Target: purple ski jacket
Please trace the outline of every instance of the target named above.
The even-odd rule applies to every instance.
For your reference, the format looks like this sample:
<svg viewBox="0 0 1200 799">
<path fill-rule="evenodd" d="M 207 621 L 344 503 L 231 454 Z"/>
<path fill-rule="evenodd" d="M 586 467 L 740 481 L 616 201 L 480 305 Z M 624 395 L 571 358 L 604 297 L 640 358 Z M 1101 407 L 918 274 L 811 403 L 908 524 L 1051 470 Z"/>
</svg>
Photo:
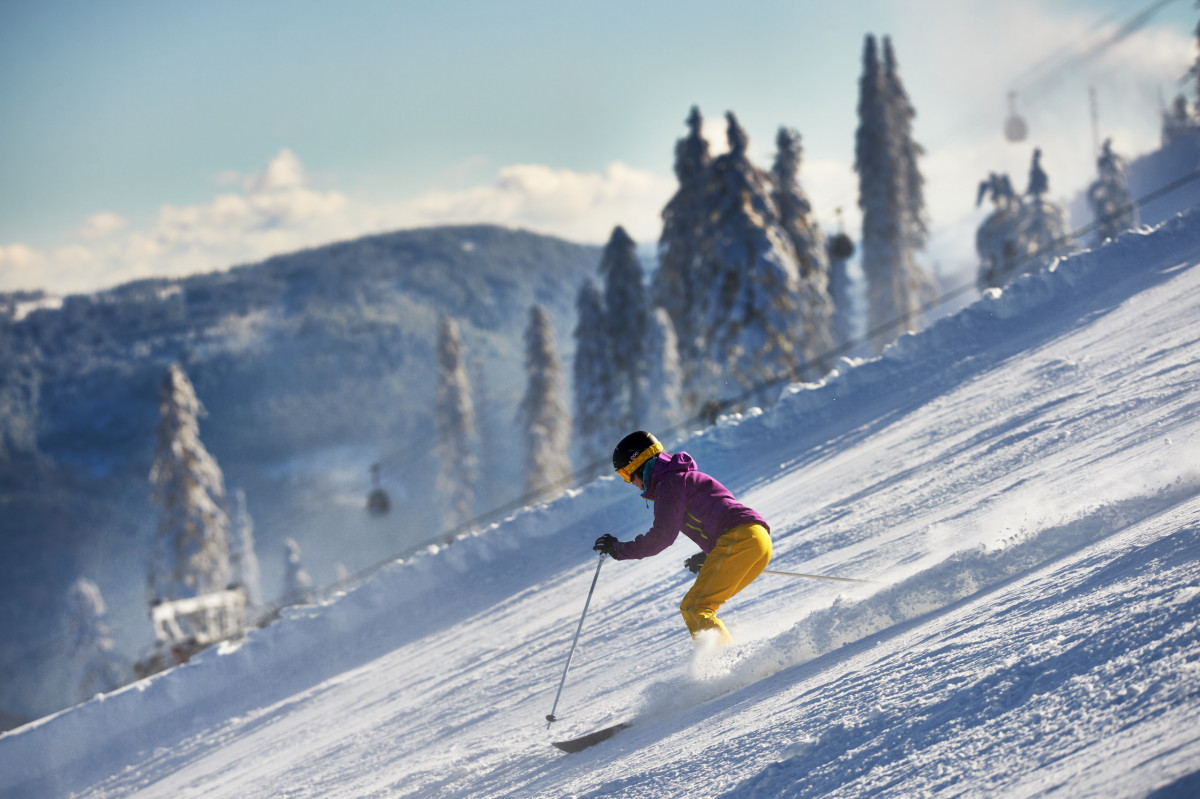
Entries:
<svg viewBox="0 0 1200 799">
<path fill-rule="evenodd" d="M 670 546 L 681 531 L 706 553 L 711 552 L 720 536 L 733 528 L 748 524 L 758 524 L 769 530 L 767 523 L 757 512 L 739 503 L 728 489 L 712 477 L 698 470 L 694 461 L 685 451 L 671 455 L 660 452 L 652 463 L 643 497 L 654 502 L 654 521 L 651 528 L 631 541 L 619 543 L 616 554 L 618 560 L 639 559 L 655 555 Z"/>
</svg>

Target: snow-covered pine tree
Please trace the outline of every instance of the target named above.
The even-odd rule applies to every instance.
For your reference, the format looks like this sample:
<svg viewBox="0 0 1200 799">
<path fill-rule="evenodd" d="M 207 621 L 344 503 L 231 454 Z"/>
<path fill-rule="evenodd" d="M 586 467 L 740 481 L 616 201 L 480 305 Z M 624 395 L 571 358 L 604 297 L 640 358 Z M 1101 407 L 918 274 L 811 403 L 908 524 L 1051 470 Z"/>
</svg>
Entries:
<svg viewBox="0 0 1200 799">
<path fill-rule="evenodd" d="M 866 322 L 868 331 L 872 336 L 872 349 L 878 352 L 888 339 L 882 327 L 898 316 L 890 286 L 891 267 L 899 260 L 896 248 L 900 228 L 898 202 L 894 189 L 896 166 L 892 157 L 885 89 L 874 36 L 869 34 L 865 38 L 858 110 L 859 124 L 856 134 L 856 167 L 859 177 L 859 206 L 863 213 L 862 230 L 862 266 L 867 282 L 868 305 Z"/>
<path fill-rule="evenodd" d="M 225 490 L 222 472 L 199 438 L 198 418 L 205 413 L 187 376 L 178 364 L 171 364 L 161 384 L 159 401 L 160 421 L 157 432 L 157 444 L 150 473 L 153 502 L 161 508 L 149 577 L 149 596 L 151 604 L 209 593 L 227 588 L 231 578 L 229 558 L 229 521 L 225 506 Z"/>
<path fill-rule="evenodd" d="M 1164 108 L 1162 114 L 1162 145 L 1167 146 L 1177 139 L 1194 136 L 1200 129 L 1200 120 L 1197 119 L 1197 115 L 1188 105 L 1186 98 L 1181 93 L 1174 100 L 1169 108 Z"/>
<path fill-rule="evenodd" d="M 706 333 L 708 399 L 728 399 L 781 380 L 796 379 L 804 358 L 797 344 L 796 328 L 799 313 L 796 295 L 799 277 L 794 250 L 779 223 L 768 176 L 752 164 L 747 155 L 748 139 L 732 111 L 727 114 L 729 151 L 713 161 L 708 202 L 711 216 L 697 275 L 700 293 L 696 316 Z"/>
<path fill-rule="evenodd" d="M 107 609 L 99 588 L 93 581 L 80 576 L 69 590 L 67 617 L 69 632 L 70 651 L 79 670 L 78 699 L 84 701 L 98 694 L 112 691 L 124 684 L 127 669 L 115 651 L 107 618 Z"/>
<path fill-rule="evenodd" d="M 699 402 L 698 381 L 701 346 L 707 334 L 697 314 L 699 287 L 697 273 L 699 256 L 705 238 L 708 221 L 708 187 L 711 162 L 708 142 L 702 134 L 703 119 L 697 106 L 692 108 L 687 120 L 689 135 L 676 141 L 674 170 L 679 184 L 678 190 L 662 211 L 663 227 L 658 246 L 658 268 L 653 277 L 651 289 L 651 304 L 665 309 L 671 318 L 677 339 L 679 356 L 684 373 L 686 411 L 695 411 Z"/>
<path fill-rule="evenodd" d="M 1041 153 L 1040 148 L 1035 148 L 1032 158 L 1026 194 L 1036 198 L 1040 197 L 1049 192 L 1049 182 L 1048 177 L 1041 165 Z"/>
<path fill-rule="evenodd" d="M 918 160 L 924 153 L 924 148 L 912 138 L 912 125 L 916 112 L 907 94 L 900 76 L 890 37 L 883 36 L 883 67 L 889 110 L 892 117 L 896 143 L 899 147 L 898 154 L 902 195 L 903 231 L 910 254 L 924 249 L 928 234 L 928 226 L 924 198 L 924 179 L 919 170 Z M 932 281 L 914 264 L 911 268 L 932 288 Z"/>
<path fill-rule="evenodd" d="M 802 150 L 800 134 L 792 129 L 780 127 L 776 139 L 777 151 L 771 174 L 774 186 L 773 197 L 779 214 L 781 226 L 792 245 L 799 269 L 798 294 L 798 337 L 806 362 L 812 366 L 823 367 L 817 362 L 830 352 L 833 346 L 832 324 L 834 309 L 829 290 L 829 260 L 825 238 L 813 214 L 811 203 L 799 183 Z"/>
<path fill-rule="evenodd" d="M 987 196 L 993 204 L 993 211 L 981 224 L 976 234 L 976 249 L 981 261 L 976 282 L 980 290 L 1006 285 L 1026 256 L 1021 238 L 1024 212 L 1023 203 L 1012 187 L 1008 175 L 993 173 L 981 183 L 977 194 L 976 205 L 980 205 Z"/>
<path fill-rule="evenodd" d="M 1100 244 L 1138 225 L 1137 207 L 1133 202 L 1128 187 L 1128 166 L 1126 160 L 1112 150 L 1112 138 L 1105 141 L 1097 161 L 1098 178 L 1088 189 L 1087 196 L 1095 218 L 1095 243 Z"/>
<path fill-rule="evenodd" d="M 644 396 L 647 364 L 645 338 L 649 323 L 649 309 L 643 271 L 634 242 L 622 227 L 616 226 L 603 253 L 599 269 L 604 285 L 605 320 L 604 327 L 611 350 L 609 361 L 613 371 L 615 391 L 611 399 L 618 414 L 618 426 L 622 429 L 639 429 L 639 417 L 644 413 L 646 401 Z"/>
<path fill-rule="evenodd" d="M 623 433 L 616 400 L 617 395 L 616 372 L 611 361 L 613 354 L 602 294 L 595 281 L 588 278 L 581 287 L 577 299 L 577 323 L 574 333 L 576 343 L 573 366 L 574 403 L 573 408 L 574 444 L 583 464 L 597 463 L 607 471 L 613 444 Z"/>
<path fill-rule="evenodd" d="M 259 562 L 255 551 L 253 519 L 248 512 L 244 490 L 238 489 L 234 494 L 233 528 L 230 549 L 231 584 L 242 588 L 245 594 L 247 609 L 253 611 L 262 608 L 262 594 Z"/>
<path fill-rule="evenodd" d="M 530 320 L 525 332 L 527 388 L 518 410 L 518 423 L 525 442 L 526 456 L 523 466 L 526 492 L 532 495 L 543 494 L 553 485 L 569 476 L 570 470 L 567 449 L 571 422 L 562 397 L 562 371 L 548 314 L 542 305 L 534 305 L 530 311 Z"/>
<path fill-rule="evenodd" d="M 865 39 L 859 105 L 860 124 L 856 134 L 856 164 L 860 188 L 859 205 L 863 212 L 862 263 L 867 280 L 867 324 L 873 350 L 877 353 L 900 333 L 915 330 L 922 305 L 932 300 L 936 293 L 933 282 L 915 261 L 915 251 L 924 244 L 925 230 L 922 179 L 916 162 L 922 150 L 911 138 L 911 122 L 915 113 L 900 81 L 890 39 L 884 38 L 885 56 L 881 66 L 874 36 L 868 34 Z"/>
<path fill-rule="evenodd" d="M 285 540 L 285 549 L 284 596 L 282 601 L 286 604 L 296 604 L 311 601 L 313 581 L 311 577 L 303 566 L 299 544 L 292 537 Z"/>
<path fill-rule="evenodd" d="M 1045 195 L 1049 193 L 1049 179 L 1041 165 L 1041 150 L 1035 148 L 1030 170 L 1029 184 L 1026 194 L 1029 199 L 1024 206 L 1021 228 L 1021 256 L 1016 268 L 1019 273 L 1031 273 L 1049 267 L 1058 257 L 1068 255 L 1073 249 L 1068 232 L 1066 212 L 1062 207 L 1046 199 Z"/>
<path fill-rule="evenodd" d="M 477 476 L 476 440 L 474 413 L 458 325 L 453 319 L 443 316 L 439 321 L 437 340 L 438 384 L 436 394 L 435 423 L 437 441 L 435 449 L 437 466 L 437 489 L 445 507 L 444 523 L 452 529 L 473 518 L 475 511 L 475 487 Z"/>
<path fill-rule="evenodd" d="M 647 336 L 648 362 L 648 392 L 643 427 L 648 430 L 659 431 L 660 436 L 684 419 L 683 390 L 683 373 L 679 362 L 677 341 L 670 315 L 662 308 L 656 308 L 651 315 Z M 610 443 L 618 439 L 610 439 Z"/>
</svg>

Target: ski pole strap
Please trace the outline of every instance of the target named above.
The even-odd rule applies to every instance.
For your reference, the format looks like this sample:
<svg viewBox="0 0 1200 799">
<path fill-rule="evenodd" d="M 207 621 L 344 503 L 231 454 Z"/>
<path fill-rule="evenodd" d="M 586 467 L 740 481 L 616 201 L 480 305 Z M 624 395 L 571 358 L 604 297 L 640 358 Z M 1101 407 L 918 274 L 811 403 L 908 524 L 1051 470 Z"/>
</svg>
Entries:
<svg viewBox="0 0 1200 799">
<path fill-rule="evenodd" d="M 553 722 L 557 720 L 555 714 L 565 681 L 589 605 L 597 582 L 600 569 L 606 557 L 605 553 L 601 553 L 598 560 L 596 570 L 585 603 L 570 649 L 551 712 L 546 716 L 548 729 Z"/>
<path fill-rule="evenodd" d="M 816 579 L 821 580 L 843 582 L 866 584 L 874 583 L 875 581 L 860 579 L 842 577 L 812 574 L 770 570 L 764 570 L 764 574 L 771 574 L 796 578 Z"/>
</svg>

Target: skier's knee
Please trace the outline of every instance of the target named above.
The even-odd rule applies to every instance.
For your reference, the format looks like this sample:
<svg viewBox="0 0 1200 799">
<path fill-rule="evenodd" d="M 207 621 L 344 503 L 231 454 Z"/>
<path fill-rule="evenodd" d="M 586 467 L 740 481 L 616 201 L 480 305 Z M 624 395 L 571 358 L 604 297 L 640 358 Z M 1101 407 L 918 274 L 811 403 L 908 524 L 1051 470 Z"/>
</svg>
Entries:
<svg viewBox="0 0 1200 799">
<path fill-rule="evenodd" d="M 702 623 L 700 609 L 685 599 L 680 606 L 680 611 L 684 621 L 689 630 L 695 630 L 699 629 Z"/>
</svg>

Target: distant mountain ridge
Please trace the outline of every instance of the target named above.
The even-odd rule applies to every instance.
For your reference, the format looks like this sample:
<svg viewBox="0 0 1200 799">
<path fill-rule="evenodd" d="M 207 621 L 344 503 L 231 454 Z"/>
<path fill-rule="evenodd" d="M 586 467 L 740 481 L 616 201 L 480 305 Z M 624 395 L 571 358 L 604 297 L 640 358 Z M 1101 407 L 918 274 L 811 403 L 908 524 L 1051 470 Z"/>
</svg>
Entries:
<svg viewBox="0 0 1200 799">
<path fill-rule="evenodd" d="M 147 435 L 146 421 L 157 413 L 155 383 L 170 361 L 183 364 L 210 413 L 204 440 L 229 456 L 253 459 L 287 456 L 298 446 L 331 445 L 357 439 L 378 440 L 381 430 L 400 435 L 428 427 L 415 419 L 397 420 L 394 395 L 381 404 L 380 392 L 420 385 L 431 373 L 431 351 L 438 313 L 450 314 L 462 324 L 469 353 L 492 359 L 512 355 L 532 303 L 545 304 L 557 324 L 560 346 L 569 348 L 576 287 L 598 264 L 600 249 L 489 225 L 400 231 L 316 248 L 221 272 L 180 279 L 143 280 L 94 294 L 67 297 L 59 309 L 34 310 L 19 322 L 8 321 L 6 337 L 38 381 L 37 426 L 38 448 L 56 462 L 122 469 L 128 460 L 115 454 Z M 495 389 L 511 395 L 510 369 L 498 370 Z M 270 424 L 281 402 L 289 414 L 287 432 Z M 336 403 L 357 388 L 353 415 Z M 129 456 L 139 470 L 145 457 Z"/>
</svg>

